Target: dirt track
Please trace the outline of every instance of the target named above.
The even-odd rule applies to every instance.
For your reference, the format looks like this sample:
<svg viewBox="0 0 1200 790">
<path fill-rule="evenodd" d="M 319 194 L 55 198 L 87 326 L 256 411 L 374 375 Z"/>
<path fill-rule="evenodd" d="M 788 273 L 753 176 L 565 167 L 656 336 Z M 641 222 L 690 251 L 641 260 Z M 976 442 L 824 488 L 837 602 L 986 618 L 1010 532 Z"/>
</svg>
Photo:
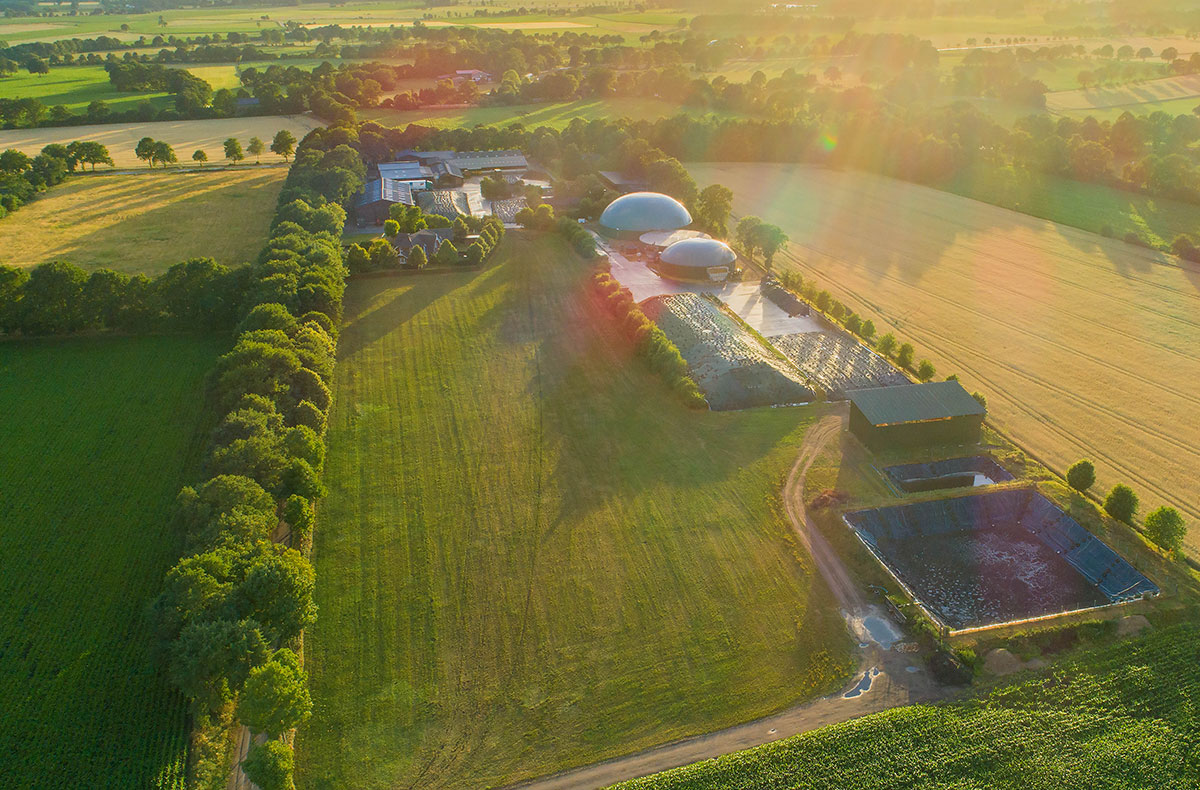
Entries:
<svg viewBox="0 0 1200 790">
<path fill-rule="evenodd" d="M 634 754 L 514 786 L 512 790 L 591 790 L 761 745 L 893 707 L 946 698 L 947 691 L 933 682 L 926 671 L 910 672 L 908 667 L 919 662 L 916 656 L 870 646 L 865 648 L 855 683 L 872 667 L 880 670 L 868 691 L 847 700 L 842 692 L 785 710 L 779 714 L 705 735 L 698 736 Z M 839 436 L 845 417 L 840 413 L 825 417 L 808 431 L 784 488 L 784 505 L 798 537 L 811 553 L 818 568 L 847 615 L 871 611 L 828 542 L 809 522 L 803 497 L 806 474 L 823 448 Z"/>
</svg>

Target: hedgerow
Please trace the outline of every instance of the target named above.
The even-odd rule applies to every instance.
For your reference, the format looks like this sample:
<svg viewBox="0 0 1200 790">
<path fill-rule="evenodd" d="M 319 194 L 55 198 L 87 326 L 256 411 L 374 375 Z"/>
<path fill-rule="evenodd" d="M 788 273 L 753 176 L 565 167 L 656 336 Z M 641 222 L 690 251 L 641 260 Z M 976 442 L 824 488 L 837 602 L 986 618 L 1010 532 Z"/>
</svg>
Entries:
<svg viewBox="0 0 1200 790">
<path fill-rule="evenodd" d="M 690 408 L 702 409 L 707 407 L 707 402 L 691 376 L 686 363 L 678 349 L 664 333 L 642 311 L 634 300 L 629 290 L 622 287 L 610 274 L 601 272 L 596 274 L 592 281 L 593 298 L 598 307 L 611 318 L 622 334 L 630 341 L 637 355 L 671 387 Z"/>
<path fill-rule="evenodd" d="M 206 452 L 207 480 L 180 492 L 176 520 L 189 552 L 170 572 L 152 610 L 173 682 L 192 702 L 195 734 L 189 768 L 190 784 L 196 787 L 223 787 L 229 770 L 229 736 L 247 679 L 256 677 L 250 697 L 240 709 L 260 711 L 271 700 L 271 722 L 303 722 L 311 707 L 304 674 L 290 649 L 315 617 L 313 569 L 307 557 L 316 501 L 326 493 L 319 477 L 325 456 L 324 438 L 335 358 L 334 328 L 340 322 L 346 274 L 339 238 L 346 214 L 339 203 L 359 188 L 363 167 L 356 150 L 341 144 L 324 151 L 320 135 L 311 135 L 300 147 L 284 188 L 270 239 L 250 271 L 238 302 L 240 321 L 234 347 L 221 357 L 208 378 L 212 401 L 220 415 Z M 271 747 L 256 747 L 250 770 L 290 786 L 291 761 L 277 752 L 286 746 L 276 740 Z"/>
</svg>

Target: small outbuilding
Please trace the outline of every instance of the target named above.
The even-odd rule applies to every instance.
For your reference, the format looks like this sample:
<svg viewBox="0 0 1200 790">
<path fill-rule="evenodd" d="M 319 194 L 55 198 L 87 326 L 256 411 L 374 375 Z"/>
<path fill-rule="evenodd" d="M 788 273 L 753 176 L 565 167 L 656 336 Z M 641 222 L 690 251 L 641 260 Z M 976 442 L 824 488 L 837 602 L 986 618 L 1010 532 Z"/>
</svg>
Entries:
<svg viewBox="0 0 1200 790">
<path fill-rule="evenodd" d="M 849 429 L 869 448 L 876 451 L 892 449 L 978 443 L 986 410 L 957 380 L 854 390 L 847 393 L 850 404 Z"/>
<path fill-rule="evenodd" d="M 635 239 L 647 231 L 673 231 L 689 226 L 693 221 L 689 212 L 680 202 L 665 194 L 649 192 L 637 192 L 621 196 L 612 201 L 600 215 L 599 224 L 609 235 Z"/>
<path fill-rule="evenodd" d="M 711 238 L 686 238 L 672 244 L 663 251 L 650 267 L 659 275 L 670 279 L 695 282 L 723 282 L 728 279 L 735 266 L 737 257 L 733 250 L 725 243 Z"/>
</svg>

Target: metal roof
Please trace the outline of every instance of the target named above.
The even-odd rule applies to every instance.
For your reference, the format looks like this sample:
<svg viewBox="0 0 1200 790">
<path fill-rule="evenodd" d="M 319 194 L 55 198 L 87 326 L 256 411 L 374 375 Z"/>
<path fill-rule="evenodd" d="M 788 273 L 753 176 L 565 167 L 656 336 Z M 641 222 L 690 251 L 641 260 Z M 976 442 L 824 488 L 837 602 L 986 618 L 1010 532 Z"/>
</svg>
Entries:
<svg viewBox="0 0 1200 790">
<path fill-rule="evenodd" d="M 394 162 L 378 164 L 378 170 L 382 179 L 399 179 L 409 181 L 427 180 L 433 177 L 432 169 L 417 162 Z"/>
<path fill-rule="evenodd" d="M 414 205 L 412 190 L 410 185 L 402 181 L 385 178 L 370 181 L 366 183 L 357 200 L 358 205 L 365 205 L 379 201 L 385 201 L 407 205 Z"/>
<path fill-rule="evenodd" d="M 986 414 L 984 407 L 967 392 L 957 380 L 855 390 L 847 392 L 847 396 L 873 426 L 941 420 L 957 417 Z"/>
<path fill-rule="evenodd" d="M 523 169 L 528 168 L 528 162 L 524 154 L 518 150 L 454 151 L 415 151 L 410 149 L 396 153 L 396 159 L 411 159 L 427 164 L 439 162 L 454 166 L 462 170 Z M 381 174 L 383 168 L 402 163 L 380 164 Z"/>
</svg>

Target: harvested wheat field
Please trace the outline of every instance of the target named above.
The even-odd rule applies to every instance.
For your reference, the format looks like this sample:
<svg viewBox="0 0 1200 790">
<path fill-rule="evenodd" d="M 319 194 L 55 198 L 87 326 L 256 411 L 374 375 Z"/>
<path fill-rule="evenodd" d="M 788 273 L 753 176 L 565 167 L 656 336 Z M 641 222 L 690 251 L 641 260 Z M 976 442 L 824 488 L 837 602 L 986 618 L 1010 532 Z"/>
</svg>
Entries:
<svg viewBox="0 0 1200 790">
<path fill-rule="evenodd" d="M 282 168 L 251 168 L 200 172 L 113 173 L 73 177 L 0 221 L 0 263 L 24 267 L 61 259 L 88 269 L 109 268 L 128 273 L 156 274 L 191 257 L 210 257 L 227 266 L 250 262 L 264 243 L 272 214 L 287 171 Z"/>
<path fill-rule="evenodd" d="M 1083 455 L 1097 461 L 1098 489 L 1126 481 L 1140 493 L 1143 513 L 1164 502 L 1179 506 L 1192 526 L 1189 547 L 1200 548 L 1200 493 L 1195 484 L 1200 458 L 1200 357 L 1200 268 L 1156 252 L 925 187 L 867 174 L 779 164 L 707 164 L 688 167 L 701 184 L 719 182 L 734 190 L 737 215 L 754 214 L 781 225 L 792 239 L 789 249 L 777 258 L 777 265 L 802 272 L 885 331 L 916 345 L 918 359 L 926 356 L 937 366 L 939 378 L 958 372 L 968 390 L 980 390 L 988 397 L 991 421 L 1059 471 Z"/>
<path fill-rule="evenodd" d="M 117 167 L 148 166 L 134 155 L 134 150 L 140 138 L 148 136 L 171 144 L 181 163 L 191 165 L 194 150 L 204 150 L 211 164 L 224 161 L 223 141 L 230 137 L 239 138 L 244 148 L 252 136 L 259 136 L 268 146 L 275 133 L 286 128 L 299 140 L 310 131 L 324 125 L 315 119 L 305 115 L 292 115 L 181 121 L 164 121 L 144 123 L 110 124 L 6 130 L 0 131 L 0 150 L 14 148 L 33 156 L 45 146 L 54 143 L 64 144 L 77 140 L 93 141 L 105 144 Z M 263 154 L 262 162 L 283 162 L 282 158 L 270 152 Z"/>
<path fill-rule="evenodd" d="M 1137 114 L 1136 105 L 1181 99 L 1200 98 L 1200 75 L 1192 74 L 1123 85 L 1114 87 L 1059 91 L 1046 94 L 1047 110 L 1060 113 L 1086 111 L 1093 109 L 1130 106 Z"/>
</svg>

